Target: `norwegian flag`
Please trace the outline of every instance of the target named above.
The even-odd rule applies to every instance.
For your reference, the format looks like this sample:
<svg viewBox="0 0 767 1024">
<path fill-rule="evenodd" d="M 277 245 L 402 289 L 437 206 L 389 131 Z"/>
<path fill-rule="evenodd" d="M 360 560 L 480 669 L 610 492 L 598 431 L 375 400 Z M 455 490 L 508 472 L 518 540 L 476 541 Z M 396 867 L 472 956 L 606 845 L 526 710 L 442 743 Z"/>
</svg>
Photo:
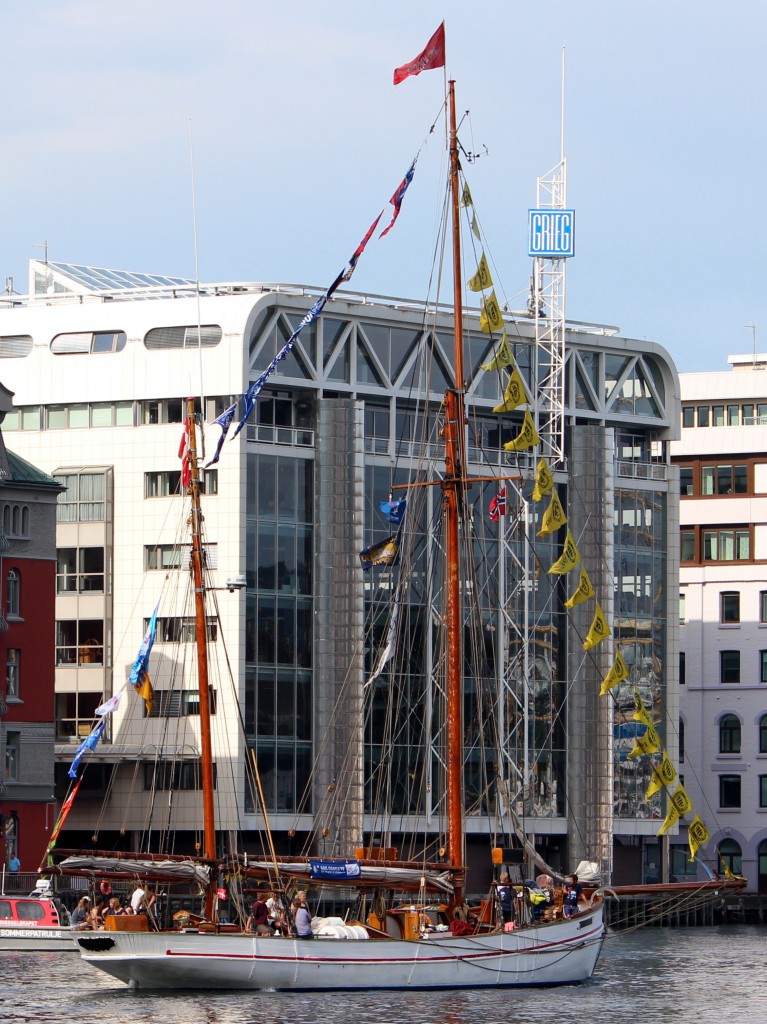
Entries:
<svg viewBox="0 0 767 1024">
<path fill-rule="evenodd" d="M 182 465 L 181 475 L 182 489 L 186 491 L 191 481 L 191 470 L 189 461 L 190 447 L 190 439 L 189 422 L 187 417 L 184 421 L 184 428 L 177 456 L 181 459 Z"/>
<path fill-rule="evenodd" d="M 497 494 L 491 501 L 488 509 L 490 521 L 498 522 L 501 515 L 506 515 L 506 491 L 505 486 L 500 488 Z"/>
</svg>

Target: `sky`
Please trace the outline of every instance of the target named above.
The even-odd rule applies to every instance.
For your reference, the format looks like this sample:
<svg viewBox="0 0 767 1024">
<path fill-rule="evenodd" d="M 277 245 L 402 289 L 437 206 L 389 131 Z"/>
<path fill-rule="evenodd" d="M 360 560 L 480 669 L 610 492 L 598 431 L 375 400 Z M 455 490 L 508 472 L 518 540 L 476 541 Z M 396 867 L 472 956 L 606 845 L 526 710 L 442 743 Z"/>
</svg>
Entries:
<svg viewBox="0 0 767 1024">
<path fill-rule="evenodd" d="M 0 0 L 3 53 L 0 70 L 0 287 L 12 277 L 14 291 L 27 292 L 28 261 L 47 252 L 50 260 L 219 281 L 263 281 L 329 286 L 419 153 L 416 172 L 394 231 L 369 245 L 352 281 L 357 292 L 423 300 L 429 288 L 445 172 L 440 113 L 444 86 L 443 71 L 429 71 L 393 87 L 392 70 L 417 55 L 443 19 L 446 24 L 447 73 L 456 80 L 463 162 L 499 294 L 512 310 L 524 308 L 532 265 L 527 253 L 527 210 L 536 203 L 536 180 L 559 161 L 562 56 L 565 51 L 565 151 L 568 169 L 568 204 L 576 210 L 576 254 L 567 267 L 567 318 L 617 326 L 624 336 L 658 342 L 682 371 L 727 369 L 728 354 L 767 351 L 766 208 L 764 200 L 767 1 L 757 0 L 575 0 L 463 2 L 264 0 Z"/>
</svg>

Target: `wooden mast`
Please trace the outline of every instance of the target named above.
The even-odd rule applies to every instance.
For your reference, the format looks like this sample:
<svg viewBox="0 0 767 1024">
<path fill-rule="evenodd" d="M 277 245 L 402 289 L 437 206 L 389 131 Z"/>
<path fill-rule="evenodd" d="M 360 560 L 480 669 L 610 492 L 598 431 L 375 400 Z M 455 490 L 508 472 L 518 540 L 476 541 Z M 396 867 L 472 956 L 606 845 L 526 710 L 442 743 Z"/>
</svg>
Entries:
<svg viewBox="0 0 767 1024">
<path fill-rule="evenodd" d="M 196 633 L 200 710 L 201 779 L 203 800 L 203 858 L 209 861 L 216 861 L 216 839 L 210 718 L 210 696 L 208 676 L 207 629 L 203 575 L 202 517 L 200 502 L 200 482 L 196 435 L 194 399 L 190 397 L 187 401 L 188 454 L 190 473 L 189 494 L 191 498 L 191 563 L 195 602 L 195 629 Z M 206 895 L 206 917 L 212 917 L 214 879 Z"/>
<path fill-rule="evenodd" d="M 449 81 L 449 142 L 454 284 L 454 345 L 455 387 L 445 395 L 445 478 L 443 484 L 443 506 L 446 534 L 446 554 L 447 706 L 447 771 L 448 861 L 454 868 L 462 868 L 464 861 L 463 812 L 463 741 L 462 704 L 463 654 L 462 650 L 459 528 L 462 500 L 465 435 L 462 290 L 459 216 L 460 212 L 459 169 L 454 80 Z M 463 902 L 464 892 L 463 871 L 458 871 L 455 880 L 455 900 L 458 905 Z"/>
</svg>

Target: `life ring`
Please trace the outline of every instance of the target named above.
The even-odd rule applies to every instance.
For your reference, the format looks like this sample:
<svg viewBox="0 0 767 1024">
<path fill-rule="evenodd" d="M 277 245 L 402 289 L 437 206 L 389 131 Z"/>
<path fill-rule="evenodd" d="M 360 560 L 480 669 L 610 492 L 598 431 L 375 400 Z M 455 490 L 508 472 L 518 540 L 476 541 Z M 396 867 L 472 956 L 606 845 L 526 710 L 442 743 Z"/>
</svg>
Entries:
<svg viewBox="0 0 767 1024">
<path fill-rule="evenodd" d="M 103 896 L 110 896 L 112 893 L 112 887 L 110 882 L 105 879 L 100 884 L 100 891 Z"/>
</svg>

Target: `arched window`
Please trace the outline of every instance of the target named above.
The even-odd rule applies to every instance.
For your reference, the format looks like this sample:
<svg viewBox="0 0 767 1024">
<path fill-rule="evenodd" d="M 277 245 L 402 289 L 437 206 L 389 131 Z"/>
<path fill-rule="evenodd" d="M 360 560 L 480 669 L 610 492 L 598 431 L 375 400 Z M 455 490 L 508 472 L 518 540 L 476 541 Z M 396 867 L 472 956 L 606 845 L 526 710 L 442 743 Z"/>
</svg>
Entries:
<svg viewBox="0 0 767 1024">
<path fill-rule="evenodd" d="M 18 505 L 14 505 L 12 509 L 12 522 L 11 531 L 14 536 L 18 536 L 20 531 L 20 510 Z"/>
<path fill-rule="evenodd" d="M 759 753 L 767 753 L 767 714 L 761 717 L 759 723 Z"/>
<path fill-rule="evenodd" d="M 7 616 L 20 616 L 20 575 L 16 569 L 12 569 L 8 571 L 7 580 Z"/>
<path fill-rule="evenodd" d="M 24 538 L 29 536 L 29 530 L 30 514 L 28 506 L 22 506 L 21 517 L 21 534 Z"/>
<path fill-rule="evenodd" d="M 11 528 L 11 507 L 7 503 L 3 508 L 3 533 L 9 536 Z"/>
<path fill-rule="evenodd" d="M 720 753 L 739 753 L 741 749 L 741 728 L 740 721 L 736 715 L 728 714 L 722 717 L 719 726 L 719 749 Z"/>
<path fill-rule="evenodd" d="M 734 839 L 725 839 L 718 844 L 719 873 L 724 874 L 723 867 L 725 864 L 734 875 L 742 875 L 742 854 L 740 845 Z"/>
</svg>

